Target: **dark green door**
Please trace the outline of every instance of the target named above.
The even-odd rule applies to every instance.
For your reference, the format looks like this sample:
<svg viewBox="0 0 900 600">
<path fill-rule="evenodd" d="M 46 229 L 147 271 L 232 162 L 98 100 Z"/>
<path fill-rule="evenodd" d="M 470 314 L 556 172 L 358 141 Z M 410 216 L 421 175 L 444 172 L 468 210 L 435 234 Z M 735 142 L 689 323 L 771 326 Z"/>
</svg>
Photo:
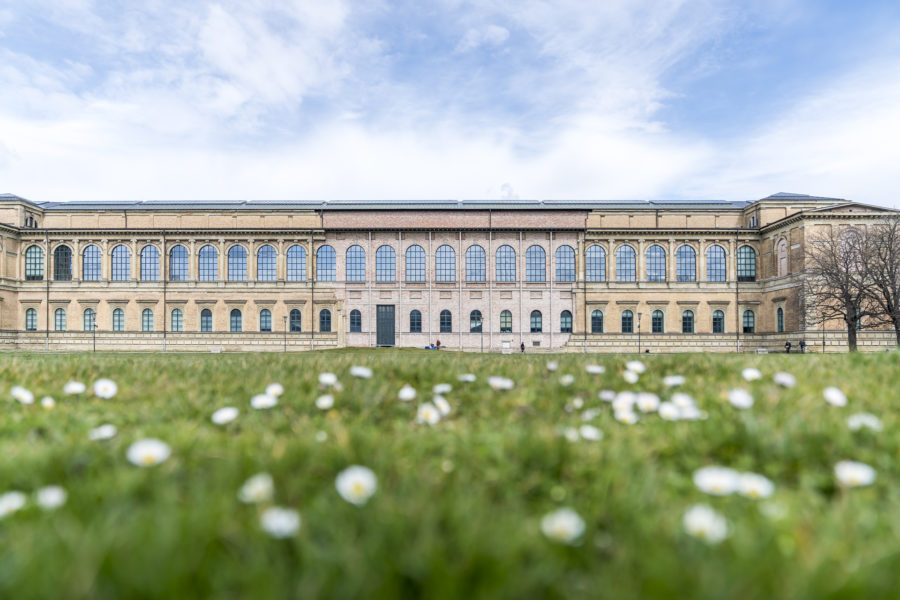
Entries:
<svg viewBox="0 0 900 600">
<path fill-rule="evenodd" d="M 395 343 L 395 309 L 394 305 L 376 305 L 376 321 L 377 325 L 376 334 L 376 342 L 378 346 L 393 346 Z"/>
</svg>

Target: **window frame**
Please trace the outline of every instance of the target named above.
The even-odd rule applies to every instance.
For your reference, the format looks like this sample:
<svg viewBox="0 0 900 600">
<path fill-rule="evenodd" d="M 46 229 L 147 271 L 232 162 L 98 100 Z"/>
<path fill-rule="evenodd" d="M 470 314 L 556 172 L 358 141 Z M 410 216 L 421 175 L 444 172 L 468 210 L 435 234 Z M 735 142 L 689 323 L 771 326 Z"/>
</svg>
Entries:
<svg viewBox="0 0 900 600">
<path fill-rule="evenodd" d="M 725 333 L 725 315 L 724 311 L 720 310 L 715 310 L 712 315 L 712 333 L 717 334 L 721 334 Z"/>
<path fill-rule="evenodd" d="M 27 308 L 25 314 L 25 331 L 37 331 L 38 321 L 37 309 L 32 308 Z"/>
<path fill-rule="evenodd" d="M 307 252 L 305 247 L 298 244 L 293 244 L 288 249 L 286 255 L 286 281 L 306 281 L 307 275 Z"/>
<path fill-rule="evenodd" d="M 665 250 L 660 244 L 653 244 L 647 250 L 645 254 L 646 266 L 645 264 L 646 274 L 646 281 L 651 282 L 663 282 L 667 281 L 667 259 Z"/>
<path fill-rule="evenodd" d="M 422 283 L 426 281 L 426 254 L 424 248 L 417 244 L 408 246 L 404 254 L 405 260 L 405 281 L 412 283 Z"/>
<path fill-rule="evenodd" d="M 755 333 L 755 315 L 754 311 L 748 309 L 744 311 L 742 318 L 742 333 L 746 334 L 751 333 L 749 334 Z"/>
<path fill-rule="evenodd" d="M 604 316 L 603 311 L 599 309 L 596 309 L 591 312 L 590 318 L 591 320 L 591 333 L 604 333 Z"/>
<path fill-rule="evenodd" d="M 507 310 L 503 310 L 500 314 L 499 325 L 500 333 L 512 333 L 512 323 L 513 323 L 511 311 Z"/>
<path fill-rule="evenodd" d="M 757 254 L 754 248 L 750 245 L 744 244 L 739 247 L 736 252 L 737 258 L 737 282 L 755 282 L 757 275 Z"/>
<path fill-rule="evenodd" d="M 123 308 L 115 308 L 112 313 L 112 331 L 117 332 L 125 331 L 125 314 Z"/>
<path fill-rule="evenodd" d="M 98 246 L 94 244 L 90 244 L 82 250 L 82 266 L 81 281 L 101 281 L 102 277 L 102 252 Z"/>
<path fill-rule="evenodd" d="M 366 253 L 364 248 L 358 244 L 353 244 L 346 249 L 345 256 L 345 281 L 350 282 L 366 282 Z"/>
<path fill-rule="evenodd" d="M 486 266 L 486 254 L 484 248 L 476 243 L 468 247 L 465 254 L 466 270 L 466 282 L 485 282 L 487 269 Z"/>
<path fill-rule="evenodd" d="M 636 253 L 633 247 L 628 244 L 622 244 L 616 250 L 616 282 L 636 282 L 637 278 L 637 266 Z"/>
<path fill-rule="evenodd" d="M 448 244 L 443 244 L 436 249 L 435 254 L 435 278 L 436 282 L 446 282 L 451 283 L 456 281 L 456 254 L 454 248 Z"/>
<path fill-rule="evenodd" d="M 25 250 L 25 281 L 42 281 L 44 277 L 44 251 L 42 247 L 33 243 Z"/>
<path fill-rule="evenodd" d="M 247 281 L 248 269 L 248 255 L 247 250 L 242 244 L 234 244 L 228 249 L 227 256 L 227 281 Z"/>
<path fill-rule="evenodd" d="M 272 315 L 270 309 L 262 308 L 259 313 L 259 332 L 272 332 Z"/>
<path fill-rule="evenodd" d="M 211 310 L 207 308 L 201 310 L 200 317 L 200 328 L 201 332 L 214 332 L 214 325 L 213 314 Z"/>
<path fill-rule="evenodd" d="M 189 254 L 187 248 L 180 244 L 176 244 L 169 249 L 169 267 L 168 280 L 173 282 L 180 281 L 189 281 Z"/>
<path fill-rule="evenodd" d="M 692 310 L 683 310 L 682 317 L 682 334 L 691 334 L 695 333 L 695 316 Z"/>
<path fill-rule="evenodd" d="M 567 310 L 563 310 L 560 314 L 560 333 L 572 333 L 573 327 L 573 319 L 571 311 Z"/>
<path fill-rule="evenodd" d="M 585 254 L 586 278 L 586 282 L 606 282 L 606 250 L 603 246 L 596 244 L 589 246 Z"/>
<path fill-rule="evenodd" d="M 547 281 L 546 272 L 546 250 L 538 244 L 534 244 L 526 249 L 526 282 L 531 282 L 542 283 Z"/>
<path fill-rule="evenodd" d="M 557 282 L 576 282 L 576 276 L 575 251 L 570 245 L 559 245 L 555 253 L 556 267 L 555 271 Z"/>
<path fill-rule="evenodd" d="M 362 313 L 358 309 L 354 309 L 350 311 L 349 318 L 349 333 L 362 333 Z"/>
<path fill-rule="evenodd" d="M 409 313 L 409 333 L 422 333 L 422 316 L 421 311 L 414 309 Z"/>
<path fill-rule="evenodd" d="M 73 273 L 72 250 L 67 244 L 60 244 L 54 250 L 54 281 L 71 281 Z"/>
<path fill-rule="evenodd" d="M 651 333 L 656 334 L 660 334 L 665 333 L 665 315 L 663 311 L 659 309 L 655 309 L 651 314 Z"/>
<path fill-rule="evenodd" d="M 696 250 L 690 244 L 682 244 L 676 250 L 676 281 L 681 282 L 695 282 L 697 279 L 696 269 L 697 270 Z"/>
<path fill-rule="evenodd" d="M 184 326 L 183 311 L 175 307 L 170 313 L 170 332 L 184 332 Z"/>
<path fill-rule="evenodd" d="M 219 280 L 218 275 L 218 251 L 216 247 L 211 244 L 206 244 L 198 250 L 197 259 L 198 269 L 197 276 L 197 280 L 203 282 L 215 282 Z"/>
<path fill-rule="evenodd" d="M 316 252 L 316 281 L 331 282 L 336 281 L 336 250 L 330 245 L 324 244 L 319 246 Z"/>
<path fill-rule="evenodd" d="M 237 308 L 233 308 L 229 314 L 229 332 L 234 333 L 238 333 L 243 332 L 242 314 L 241 310 Z"/>
<path fill-rule="evenodd" d="M 325 308 L 320 310 L 319 317 L 319 329 L 321 333 L 330 333 L 332 329 L 332 317 L 330 309 Z"/>
<path fill-rule="evenodd" d="M 706 278 L 708 282 L 723 282 L 727 281 L 727 252 L 721 245 L 713 244 L 706 249 L 706 270 L 707 268 Z"/>
<path fill-rule="evenodd" d="M 160 264 L 159 257 L 159 251 L 154 244 L 146 244 L 141 248 L 140 255 L 140 271 L 139 275 L 141 281 L 160 281 L 159 268 Z"/>
<path fill-rule="evenodd" d="M 634 333 L 634 313 L 630 310 L 626 310 L 622 312 L 620 320 L 621 329 L 621 333 Z"/>
<path fill-rule="evenodd" d="M 110 252 L 111 263 L 110 278 L 111 281 L 131 281 L 130 270 L 131 252 L 129 247 L 124 244 L 117 244 Z"/>
<path fill-rule="evenodd" d="M 536 309 L 531 311 L 530 316 L 530 333 L 542 333 L 542 312 Z"/>
<path fill-rule="evenodd" d="M 152 309 L 148 308 L 144 308 L 142 312 L 141 327 L 141 332 L 154 332 L 154 315 Z"/>
<path fill-rule="evenodd" d="M 447 309 L 443 309 L 439 315 L 439 333 L 453 333 L 452 326 L 452 312 Z"/>
<path fill-rule="evenodd" d="M 516 252 L 514 248 L 507 244 L 502 244 L 495 252 L 495 278 L 496 282 L 516 282 Z"/>
<path fill-rule="evenodd" d="M 396 250 L 390 245 L 386 244 L 379 247 L 376 251 L 376 282 L 396 282 Z"/>
<path fill-rule="evenodd" d="M 67 331 L 67 322 L 66 313 L 65 309 L 60 307 L 54 311 L 54 331 Z"/>
<path fill-rule="evenodd" d="M 264 244 L 257 248 L 256 255 L 256 281 L 267 281 L 265 282 L 277 281 L 277 251 L 271 244 Z"/>
<path fill-rule="evenodd" d="M 302 332 L 302 310 L 295 308 L 290 310 L 288 318 L 289 328 L 290 333 L 297 333 Z"/>
<path fill-rule="evenodd" d="M 470 312 L 470 333 L 483 333 L 483 318 L 482 314 L 480 310 L 475 309 Z"/>
</svg>

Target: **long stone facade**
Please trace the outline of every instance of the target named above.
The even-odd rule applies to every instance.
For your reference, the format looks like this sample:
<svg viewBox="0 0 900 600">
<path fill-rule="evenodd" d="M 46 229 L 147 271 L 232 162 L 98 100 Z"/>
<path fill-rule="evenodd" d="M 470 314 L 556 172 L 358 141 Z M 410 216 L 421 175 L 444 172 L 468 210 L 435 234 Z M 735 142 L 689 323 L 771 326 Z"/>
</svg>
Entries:
<svg viewBox="0 0 900 600">
<path fill-rule="evenodd" d="M 537 351 L 618 352 L 747 351 L 781 348 L 786 340 L 806 339 L 811 351 L 844 349 L 840 323 L 811 326 L 814 308 L 803 305 L 804 246 L 817 231 L 872 222 L 889 210 L 833 198 L 778 194 L 754 201 L 645 201 L 221 202 L 98 202 L 36 203 L 9 194 L 0 197 L 0 348 L 39 350 L 296 351 L 343 347 L 398 346 L 423 347 L 439 340 L 443 348 L 488 352 Z M 860 348 L 874 350 L 894 345 L 887 331 L 863 332 Z"/>
</svg>

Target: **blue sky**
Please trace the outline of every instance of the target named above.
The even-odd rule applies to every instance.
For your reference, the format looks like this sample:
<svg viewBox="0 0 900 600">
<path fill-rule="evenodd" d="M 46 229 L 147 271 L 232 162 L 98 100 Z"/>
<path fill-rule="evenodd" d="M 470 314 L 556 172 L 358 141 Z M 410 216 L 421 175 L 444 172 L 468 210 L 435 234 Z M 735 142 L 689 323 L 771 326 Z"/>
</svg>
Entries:
<svg viewBox="0 0 900 600">
<path fill-rule="evenodd" d="M 894 1 L 716 1 L 576 0 L 280 1 L 261 0 L 106 2 L 86 0 L 0 1 L 0 189 L 36 200 L 108 199 L 559 198 L 757 198 L 784 190 L 897 206 L 900 121 L 900 3 Z"/>
</svg>

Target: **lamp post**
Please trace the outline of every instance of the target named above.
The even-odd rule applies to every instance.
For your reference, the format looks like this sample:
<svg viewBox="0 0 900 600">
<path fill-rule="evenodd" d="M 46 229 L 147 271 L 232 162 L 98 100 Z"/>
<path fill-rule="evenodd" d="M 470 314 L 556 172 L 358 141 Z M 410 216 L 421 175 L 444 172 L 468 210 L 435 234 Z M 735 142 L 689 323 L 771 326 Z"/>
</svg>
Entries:
<svg viewBox="0 0 900 600">
<path fill-rule="evenodd" d="M 287 348 L 287 336 L 288 318 L 287 316 L 283 316 L 284 330 L 284 351 L 286 354 Z"/>
<path fill-rule="evenodd" d="M 825 352 L 825 348 L 826 344 L 825 337 L 825 315 L 823 311 L 822 316 L 822 349 L 823 355 Z"/>
<path fill-rule="evenodd" d="M 97 330 L 96 316 L 93 317 L 92 328 L 92 333 L 93 351 L 95 354 L 96 350 L 96 328 Z"/>
<path fill-rule="evenodd" d="M 638 318 L 638 354 L 642 353 L 641 352 L 641 321 L 642 313 L 638 312 L 637 314 Z"/>
</svg>

